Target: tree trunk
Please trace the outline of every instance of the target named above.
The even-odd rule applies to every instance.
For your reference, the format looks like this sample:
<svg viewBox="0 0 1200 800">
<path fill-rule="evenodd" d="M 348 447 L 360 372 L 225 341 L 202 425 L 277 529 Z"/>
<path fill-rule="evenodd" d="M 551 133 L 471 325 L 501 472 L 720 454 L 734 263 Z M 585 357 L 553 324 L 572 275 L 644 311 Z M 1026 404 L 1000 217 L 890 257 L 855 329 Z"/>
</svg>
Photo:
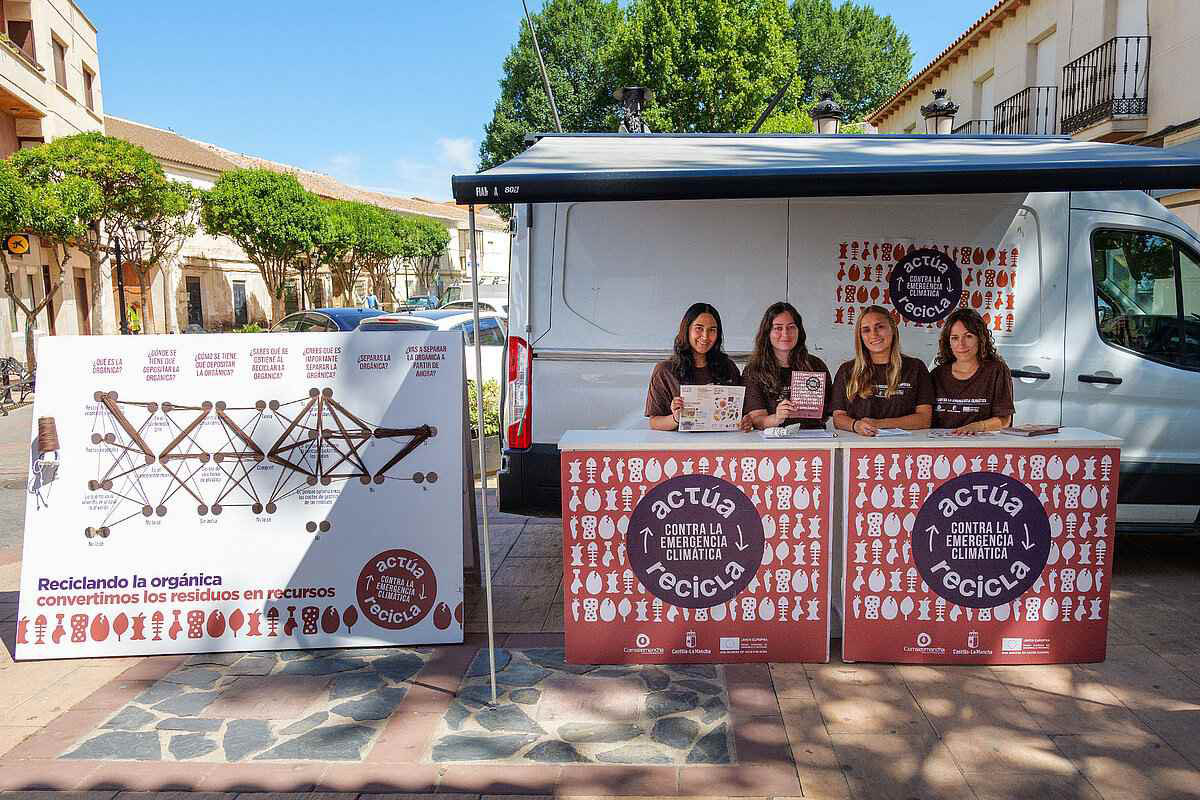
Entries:
<svg viewBox="0 0 1200 800">
<path fill-rule="evenodd" d="M 139 283 L 141 311 L 140 314 L 141 334 L 147 335 L 153 332 L 150 329 L 151 317 L 149 310 L 149 300 L 147 290 L 146 277 L 144 269 L 139 268 L 137 271 Z"/>
<path fill-rule="evenodd" d="M 36 364 L 34 335 L 34 329 L 36 314 L 31 314 L 27 312 L 25 323 L 25 344 L 26 352 L 27 374 L 32 375 L 36 375 Z"/>
<path fill-rule="evenodd" d="M 283 291 L 283 287 L 278 287 L 279 291 L 270 291 L 271 303 L 271 318 L 268 327 L 280 321 L 286 314 L 285 298 L 281 296 Z"/>
<path fill-rule="evenodd" d="M 119 320 L 119 310 L 115 310 L 115 305 L 112 299 L 112 275 L 105 270 L 106 261 L 97 250 L 92 250 L 88 255 L 91 274 L 91 322 L 92 332 L 102 334 L 107 333 L 106 328 L 108 321 L 106 317 L 106 310 L 112 308 L 116 314 L 115 318 Z M 108 303 L 103 302 L 107 299 Z"/>
</svg>

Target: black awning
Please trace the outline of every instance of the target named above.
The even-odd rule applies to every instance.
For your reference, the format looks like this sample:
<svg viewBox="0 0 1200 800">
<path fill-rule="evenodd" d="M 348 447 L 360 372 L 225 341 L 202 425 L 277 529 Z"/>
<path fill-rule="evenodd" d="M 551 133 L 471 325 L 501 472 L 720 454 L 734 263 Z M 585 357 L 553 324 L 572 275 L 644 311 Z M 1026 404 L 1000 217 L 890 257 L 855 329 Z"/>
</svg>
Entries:
<svg viewBox="0 0 1200 800">
<path fill-rule="evenodd" d="M 709 199 L 1106 190 L 1170 188 L 1183 185 L 1200 186 L 1200 154 L 1100 142 L 1076 142 L 1064 137 L 881 135 L 847 136 L 622 134 L 546 134 L 515 158 L 482 173 L 452 176 L 453 197 L 458 204 Z"/>
</svg>

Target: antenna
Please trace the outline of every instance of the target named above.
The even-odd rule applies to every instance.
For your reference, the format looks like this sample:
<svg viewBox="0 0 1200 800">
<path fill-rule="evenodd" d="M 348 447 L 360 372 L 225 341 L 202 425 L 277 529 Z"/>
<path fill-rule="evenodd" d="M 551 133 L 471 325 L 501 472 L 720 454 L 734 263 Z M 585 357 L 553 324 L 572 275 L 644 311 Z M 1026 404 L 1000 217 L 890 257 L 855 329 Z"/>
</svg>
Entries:
<svg viewBox="0 0 1200 800">
<path fill-rule="evenodd" d="M 537 56 L 543 82 L 550 104 L 557 132 L 562 134 L 562 128 L 558 110 L 553 92 L 549 82 L 548 76 L 537 38 L 536 32 L 530 16 L 526 0 L 522 0 L 525 17 L 531 33 Z"/>
<path fill-rule="evenodd" d="M 787 81 L 772 99 L 749 131 L 750 134 L 757 133 L 761 126 L 769 117 L 777 105 L 782 99 L 790 87 L 796 76 L 794 71 L 789 77 Z"/>
</svg>

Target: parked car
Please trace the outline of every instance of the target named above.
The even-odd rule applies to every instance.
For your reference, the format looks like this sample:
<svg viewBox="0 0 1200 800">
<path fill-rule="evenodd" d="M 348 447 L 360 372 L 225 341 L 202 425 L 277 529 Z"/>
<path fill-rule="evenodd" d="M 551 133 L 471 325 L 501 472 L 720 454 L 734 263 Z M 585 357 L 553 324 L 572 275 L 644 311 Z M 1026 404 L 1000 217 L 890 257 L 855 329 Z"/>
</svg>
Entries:
<svg viewBox="0 0 1200 800">
<path fill-rule="evenodd" d="M 1126 188 L 1195 184 L 1200 157 L 1138 147 L 1046 137 L 988 136 L 743 137 L 664 134 L 644 137 L 545 135 L 514 159 L 479 175 L 453 177 L 455 199 L 464 205 L 480 197 L 505 197 L 513 202 L 512 303 L 502 404 L 504 459 L 499 482 L 500 510 L 561 509 L 558 441 L 566 430 L 643 427 L 646 386 L 654 363 L 667 357 L 682 312 L 695 301 L 712 301 L 723 315 L 725 349 L 744 366 L 762 310 L 777 299 L 791 301 L 803 315 L 809 349 L 834 369 L 851 356 L 856 312 L 869 303 L 886 303 L 893 247 L 937 246 L 960 265 L 967 304 L 990 318 L 998 350 L 1013 372 L 1017 422 L 1087 427 L 1122 438 L 1118 520 L 1123 524 L 1194 527 L 1200 505 L 1200 340 L 1200 236 L 1148 194 Z M 935 356 L 938 327 L 903 325 L 904 351 L 929 362 Z"/>
<path fill-rule="evenodd" d="M 411 297 L 398 302 L 396 312 L 397 313 L 419 310 L 432 310 L 438 307 L 436 298 L 427 297 Z"/>
<path fill-rule="evenodd" d="M 286 316 L 270 328 L 270 332 L 330 332 L 354 330 L 362 320 L 381 315 L 383 311 L 372 309 L 346 308 L 320 308 L 295 312 Z"/>
<path fill-rule="evenodd" d="M 506 300 L 499 300 L 491 299 L 485 300 L 481 299 L 479 302 L 479 307 L 481 311 L 487 311 L 499 313 L 507 317 L 508 311 L 508 304 Z M 474 308 L 471 300 L 456 300 L 440 306 L 440 310 L 465 310 L 470 311 Z"/>
<path fill-rule="evenodd" d="M 473 314 L 454 310 L 436 310 L 421 312 L 384 314 L 360 321 L 358 331 L 461 331 L 464 337 L 467 371 L 468 376 L 475 377 L 474 342 L 474 323 Z M 480 313 L 480 327 L 482 334 L 480 341 L 484 380 L 501 380 L 501 366 L 507 329 L 505 318 L 493 312 Z"/>
</svg>

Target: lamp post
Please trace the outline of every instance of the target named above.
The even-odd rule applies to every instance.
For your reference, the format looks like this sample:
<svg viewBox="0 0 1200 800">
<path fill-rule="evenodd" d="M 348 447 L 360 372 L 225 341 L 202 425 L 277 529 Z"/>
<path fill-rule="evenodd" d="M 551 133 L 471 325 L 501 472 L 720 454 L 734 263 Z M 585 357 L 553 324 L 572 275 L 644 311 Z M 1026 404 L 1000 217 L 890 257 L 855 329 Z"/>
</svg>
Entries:
<svg viewBox="0 0 1200 800">
<path fill-rule="evenodd" d="M 619 132 L 628 133 L 645 133 L 650 132 L 643 117 L 644 106 L 654 100 L 655 94 L 653 90 L 645 87 L 630 86 L 618 88 L 612 92 L 612 97 L 623 105 L 624 117 L 619 128 Z"/>
<path fill-rule="evenodd" d="M 920 108 L 921 114 L 925 118 L 927 134 L 934 134 L 947 135 L 951 133 L 955 116 L 959 110 L 959 106 L 947 97 L 947 90 L 943 88 L 934 89 L 934 100 Z"/>
<path fill-rule="evenodd" d="M 820 92 L 820 100 L 809 112 L 819 135 L 834 135 L 839 133 L 841 123 L 846 119 L 846 114 L 834 100 L 832 91 L 827 90 Z"/>
<path fill-rule="evenodd" d="M 115 240 L 115 256 L 118 291 L 118 298 L 120 309 L 120 333 L 123 335 L 129 335 L 129 329 L 126 302 L 124 277 L 123 273 L 121 240 L 118 236 Z"/>
</svg>

